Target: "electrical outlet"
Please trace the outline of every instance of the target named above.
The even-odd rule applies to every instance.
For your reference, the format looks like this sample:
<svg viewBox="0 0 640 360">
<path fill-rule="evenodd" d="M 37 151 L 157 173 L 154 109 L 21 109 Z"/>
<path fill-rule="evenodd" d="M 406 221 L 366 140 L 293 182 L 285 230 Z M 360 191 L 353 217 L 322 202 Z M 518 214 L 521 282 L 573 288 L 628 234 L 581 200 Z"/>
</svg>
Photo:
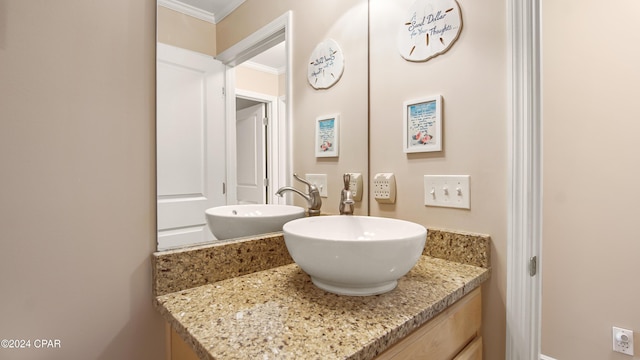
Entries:
<svg viewBox="0 0 640 360">
<path fill-rule="evenodd" d="M 616 327 L 612 327 L 613 345 L 613 351 L 633 356 L 634 354 L 633 331 Z"/>
<path fill-rule="evenodd" d="M 305 174 L 305 179 L 316 186 L 320 192 L 320 196 L 326 198 L 328 197 L 327 174 Z"/>
<path fill-rule="evenodd" d="M 373 181 L 373 185 L 374 197 L 377 202 L 382 203 L 395 203 L 396 193 L 396 188 L 395 175 L 392 173 L 380 173 L 375 175 Z"/>
<path fill-rule="evenodd" d="M 362 199 L 363 186 L 363 182 L 361 173 L 348 173 L 350 176 L 350 181 L 349 188 L 352 194 L 354 201 L 361 201 Z"/>
</svg>

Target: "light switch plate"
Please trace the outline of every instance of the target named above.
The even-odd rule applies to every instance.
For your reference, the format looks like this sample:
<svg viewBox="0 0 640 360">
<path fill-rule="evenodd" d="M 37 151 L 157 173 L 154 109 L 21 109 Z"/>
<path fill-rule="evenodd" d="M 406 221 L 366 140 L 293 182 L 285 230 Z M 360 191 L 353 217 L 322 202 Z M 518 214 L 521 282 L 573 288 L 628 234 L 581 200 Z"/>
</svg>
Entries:
<svg viewBox="0 0 640 360">
<path fill-rule="evenodd" d="M 327 174 L 305 174 L 305 179 L 316 186 L 320 192 L 320 196 L 325 198 L 328 197 L 327 178 Z"/>
<path fill-rule="evenodd" d="M 425 206 L 431 206 L 470 209 L 470 175 L 424 175 L 424 202 Z"/>
<path fill-rule="evenodd" d="M 363 185 L 362 174 L 360 173 L 349 173 L 350 177 L 350 184 L 349 188 L 352 194 L 354 201 L 361 201 L 362 199 Z"/>
</svg>

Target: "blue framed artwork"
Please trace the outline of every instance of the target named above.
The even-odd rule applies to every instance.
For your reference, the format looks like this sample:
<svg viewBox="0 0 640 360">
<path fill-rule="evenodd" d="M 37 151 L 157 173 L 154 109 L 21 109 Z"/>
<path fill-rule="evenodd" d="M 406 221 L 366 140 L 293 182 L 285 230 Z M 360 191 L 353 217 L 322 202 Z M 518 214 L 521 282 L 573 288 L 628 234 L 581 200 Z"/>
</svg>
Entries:
<svg viewBox="0 0 640 360">
<path fill-rule="evenodd" d="M 315 153 L 316 157 L 339 157 L 339 114 L 333 114 L 331 115 L 323 116 L 316 118 L 315 145 Z"/>
<path fill-rule="evenodd" d="M 403 115 L 403 147 L 405 153 L 428 152 L 442 151 L 442 99 L 440 95 L 433 96 L 407 101 L 404 102 Z"/>
</svg>

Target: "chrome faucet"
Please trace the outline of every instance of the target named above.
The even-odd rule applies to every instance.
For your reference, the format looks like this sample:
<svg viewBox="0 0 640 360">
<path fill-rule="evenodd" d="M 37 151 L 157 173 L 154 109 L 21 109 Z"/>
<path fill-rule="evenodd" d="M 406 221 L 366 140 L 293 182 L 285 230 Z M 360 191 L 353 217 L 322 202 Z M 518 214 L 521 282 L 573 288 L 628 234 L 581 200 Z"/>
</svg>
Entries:
<svg viewBox="0 0 640 360">
<path fill-rule="evenodd" d="M 308 212 L 309 216 L 315 216 L 320 215 L 320 210 L 322 203 L 319 190 L 316 186 L 305 179 L 301 178 L 295 173 L 293 175 L 295 179 L 307 185 L 308 189 L 308 195 L 299 190 L 293 187 L 287 186 L 281 187 L 276 193 L 276 195 L 282 197 L 285 191 L 291 191 L 300 195 L 307 201 L 308 205 Z"/>
<path fill-rule="evenodd" d="M 349 190 L 350 186 L 350 174 L 347 173 L 343 175 L 344 187 L 341 193 L 341 198 L 339 208 L 340 215 L 353 215 L 355 202 L 353 198 L 352 192 Z"/>
</svg>

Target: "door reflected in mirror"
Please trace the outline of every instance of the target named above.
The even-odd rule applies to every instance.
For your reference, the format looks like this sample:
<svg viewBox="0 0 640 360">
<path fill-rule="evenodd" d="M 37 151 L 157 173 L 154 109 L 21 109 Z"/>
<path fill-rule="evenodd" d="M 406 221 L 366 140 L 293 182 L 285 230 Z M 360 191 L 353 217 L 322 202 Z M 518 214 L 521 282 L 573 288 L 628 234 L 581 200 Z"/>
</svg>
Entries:
<svg viewBox="0 0 640 360">
<path fill-rule="evenodd" d="M 212 236 L 205 223 L 203 214 L 207 208 L 226 204 L 226 199 L 222 187 L 225 180 L 224 172 L 218 170 L 225 167 L 224 157 L 209 154 L 224 154 L 225 150 L 224 121 L 224 98 L 221 93 L 217 96 L 209 96 L 223 87 L 225 66 L 208 56 L 169 45 L 158 43 L 157 48 L 157 101 L 156 124 L 157 148 L 157 199 L 158 250 L 162 250 L 210 241 Z"/>
</svg>

